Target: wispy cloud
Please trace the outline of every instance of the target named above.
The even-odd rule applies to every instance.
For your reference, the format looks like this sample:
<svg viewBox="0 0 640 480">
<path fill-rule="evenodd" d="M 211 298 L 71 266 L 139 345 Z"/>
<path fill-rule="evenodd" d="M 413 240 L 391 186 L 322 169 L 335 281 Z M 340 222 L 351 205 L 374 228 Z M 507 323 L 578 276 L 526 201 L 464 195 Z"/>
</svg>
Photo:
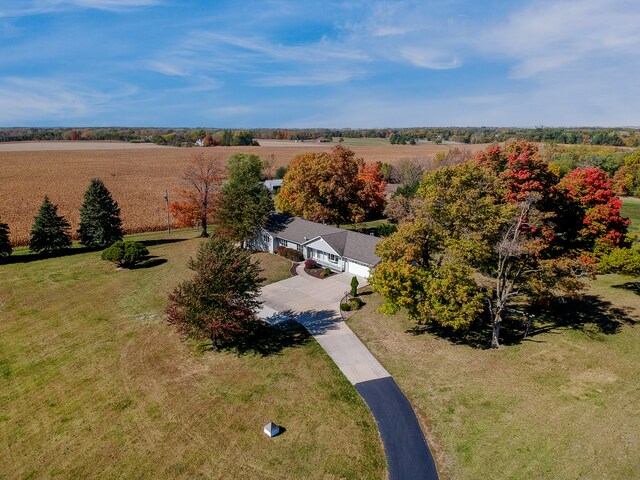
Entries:
<svg viewBox="0 0 640 480">
<path fill-rule="evenodd" d="M 593 63 L 596 58 L 616 56 L 620 58 L 638 58 L 640 41 L 640 10 L 636 1 L 630 0 L 609 0 L 551 1 L 535 1 L 511 14 L 503 26 L 489 27 L 485 32 L 479 32 L 476 43 L 482 51 L 493 56 L 498 55 L 515 61 L 511 71 L 514 78 L 529 78 L 541 73 L 569 67 L 583 60 Z"/>
<path fill-rule="evenodd" d="M 304 75 L 300 74 L 282 75 L 267 75 L 251 82 L 255 85 L 269 87 L 277 87 L 298 86 L 302 87 L 323 86 L 337 85 L 345 83 L 359 77 L 362 77 L 366 74 L 363 72 L 347 71 L 330 71 L 312 72 L 308 72 Z"/>
<path fill-rule="evenodd" d="M 30 16 L 65 11 L 77 8 L 96 9 L 115 12 L 125 12 L 142 7 L 148 7 L 160 5 L 164 2 L 160 0 L 22 0 L 19 2 L 12 2 L 11 4 L 0 7 L 0 18 Z"/>
<path fill-rule="evenodd" d="M 451 58 L 448 54 L 427 48 L 409 47 L 404 47 L 399 50 L 400 55 L 414 65 L 423 68 L 438 70 L 450 69 L 460 67 L 461 63 L 458 58 L 455 57 Z"/>
<path fill-rule="evenodd" d="M 116 100 L 134 95 L 137 91 L 133 86 L 109 93 L 93 89 L 89 89 L 84 86 L 50 78 L 31 78 L 9 77 L 0 80 L 0 125 L 17 126 L 43 119 L 57 119 L 61 122 L 66 122 L 70 119 L 81 119 L 90 117 L 102 111 L 108 110 Z"/>
</svg>

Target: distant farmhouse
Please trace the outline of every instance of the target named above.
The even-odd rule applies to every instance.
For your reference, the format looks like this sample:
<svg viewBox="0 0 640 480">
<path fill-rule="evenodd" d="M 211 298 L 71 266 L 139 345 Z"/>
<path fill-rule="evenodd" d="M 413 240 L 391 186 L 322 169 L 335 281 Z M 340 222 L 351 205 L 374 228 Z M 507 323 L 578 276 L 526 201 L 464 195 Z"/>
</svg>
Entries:
<svg viewBox="0 0 640 480">
<path fill-rule="evenodd" d="M 278 193 L 283 184 L 283 180 L 281 179 L 271 179 L 269 180 L 265 180 L 263 183 L 267 189 L 274 193 Z"/>
<path fill-rule="evenodd" d="M 380 258 L 375 255 L 374 251 L 376 244 L 382 240 L 378 237 L 342 229 L 310 221 L 297 217 L 292 217 L 282 214 L 272 214 L 266 226 L 248 243 L 248 248 L 275 253 L 279 246 L 294 249 L 302 253 L 305 259 L 314 259 L 321 265 L 337 272 L 348 272 L 361 277 L 368 278 L 372 268 L 380 262 Z"/>
</svg>

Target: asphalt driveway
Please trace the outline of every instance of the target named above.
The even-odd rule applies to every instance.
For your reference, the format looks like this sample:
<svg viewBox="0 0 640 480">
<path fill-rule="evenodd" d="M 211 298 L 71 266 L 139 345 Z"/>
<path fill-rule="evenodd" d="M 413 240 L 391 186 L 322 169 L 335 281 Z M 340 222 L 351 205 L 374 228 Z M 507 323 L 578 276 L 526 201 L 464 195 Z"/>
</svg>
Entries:
<svg viewBox="0 0 640 480">
<path fill-rule="evenodd" d="M 344 272 L 321 280 L 305 275 L 300 266 L 298 275 L 263 287 L 261 295 L 263 306 L 259 314 L 262 318 L 271 323 L 294 319 L 303 325 L 314 337 L 360 394 L 370 408 L 378 426 L 386 454 L 390 480 L 433 480 L 438 478 L 434 461 L 411 405 L 391 376 L 343 321 L 338 310 L 340 301 L 349 290 L 353 275 Z M 365 280 L 359 278 L 361 286 Z"/>
</svg>

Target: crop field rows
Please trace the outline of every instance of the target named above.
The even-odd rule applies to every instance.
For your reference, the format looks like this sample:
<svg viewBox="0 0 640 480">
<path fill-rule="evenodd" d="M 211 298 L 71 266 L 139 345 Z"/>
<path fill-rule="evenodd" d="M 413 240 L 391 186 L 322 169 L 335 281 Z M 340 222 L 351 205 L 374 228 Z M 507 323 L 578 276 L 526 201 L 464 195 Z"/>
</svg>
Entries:
<svg viewBox="0 0 640 480">
<path fill-rule="evenodd" d="M 166 211 L 164 192 L 168 189 L 170 198 L 180 187 L 180 177 L 185 165 L 199 149 L 162 147 L 126 148 L 129 144 L 123 144 L 121 149 L 115 143 L 106 149 L 100 144 L 90 144 L 88 150 L 77 150 L 78 143 L 68 142 L 68 147 L 60 143 L 49 144 L 52 148 L 48 148 L 46 142 L 0 145 L 0 221 L 9 224 L 13 245 L 27 244 L 33 219 L 44 196 L 48 195 L 51 201 L 59 206 L 59 212 L 69 220 L 74 231 L 78 226 L 80 206 L 84 192 L 91 178 L 102 178 L 121 208 L 124 229 L 128 233 L 166 229 Z M 254 147 L 217 147 L 204 150 L 206 154 L 227 159 L 235 152 L 251 152 L 271 161 L 273 172 L 278 166 L 288 164 L 296 155 L 310 151 L 326 151 L 335 145 L 302 143 L 298 145 Z M 368 162 L 380 161 L 393 163 L 403 158 L 416 158 L 428 162 L 437 151 L 446 151 L 452 147 L 445 145 L 421 145 L 413 146 L 387 145 L 383 146 L 355 146 L 351 148 Z M 487 145 L 472 145 L 473 150 L 484 149 Z"/>
</svg>

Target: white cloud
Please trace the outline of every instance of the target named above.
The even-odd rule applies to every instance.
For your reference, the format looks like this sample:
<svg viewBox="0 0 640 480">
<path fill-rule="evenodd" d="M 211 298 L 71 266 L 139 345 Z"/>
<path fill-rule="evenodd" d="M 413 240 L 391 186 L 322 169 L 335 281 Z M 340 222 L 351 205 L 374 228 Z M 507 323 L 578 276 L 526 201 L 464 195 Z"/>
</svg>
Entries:
<svg viewBox="0 0 640 480">
<path fill-rule="evenodd" d="M 585 60 L 597 66 L 597 58 L 617 57 L 623 62 L 626 56 L 638 58 L 640 41 L 640 9 L 637 1 L 625 0 L 608 0 L 552 1 L 533 1 L 527 6 L 511 14 L 504 25 L 489 28 L 484 32 L 480 31 L 477 39 L 479 51 L 488 55 L 507 58 L 513 61 L 512 74 L 514 78 L 529 78 L 545 72 L 566 68 Z"/>
<path fill-rule="evenodd" d="M 253 81 L 252 83 L 259 86 L 274 87 L 299 86 L 306 87 L 315 86 L 336 85 L 345 83 L 353 79 L 364 76 L 364 72 L 346 71 L 324 71 L 322 72 L 307 72 L 304 74 L 278 75 L 266 75 L 262 78 Z"/>
<path fill-rule="evenodd" d="M 22 0 L 11 2 L 11 5 L 0 7 L 0 18 L 28 16 L 67 11 L 76 8 L 96 9 L 117 12 L 126 12 L 138 8 L 155 6 L 163 4 L 162 0 Z"/>
<path fill-rule="evenodd" d="M 57 119 L 63 123 L 68 123 L 69 119 L 82 119 L 113 108 L 113 102 L 118 99 L 133 96 L 137 90 L 131 87 L 127 87 L 115 92 L 107 93 L 59 80 L 47 78 L 29 78 L 9 77 L 0 80 L 0 125 L 11 126 L 17 126 L 46 119 L 48 121 Z"/>
<path fill-rule="evenodd" d="M 451 69 L 461 66 L 461 62 L 455 57 L 452 58 L 445 53 L 429 49 L 430 48 L 408 47 L 404 47 L 399 50 L 400 55 L 409 62 L 418 67 L 436 70 Z"/>
</svg>

